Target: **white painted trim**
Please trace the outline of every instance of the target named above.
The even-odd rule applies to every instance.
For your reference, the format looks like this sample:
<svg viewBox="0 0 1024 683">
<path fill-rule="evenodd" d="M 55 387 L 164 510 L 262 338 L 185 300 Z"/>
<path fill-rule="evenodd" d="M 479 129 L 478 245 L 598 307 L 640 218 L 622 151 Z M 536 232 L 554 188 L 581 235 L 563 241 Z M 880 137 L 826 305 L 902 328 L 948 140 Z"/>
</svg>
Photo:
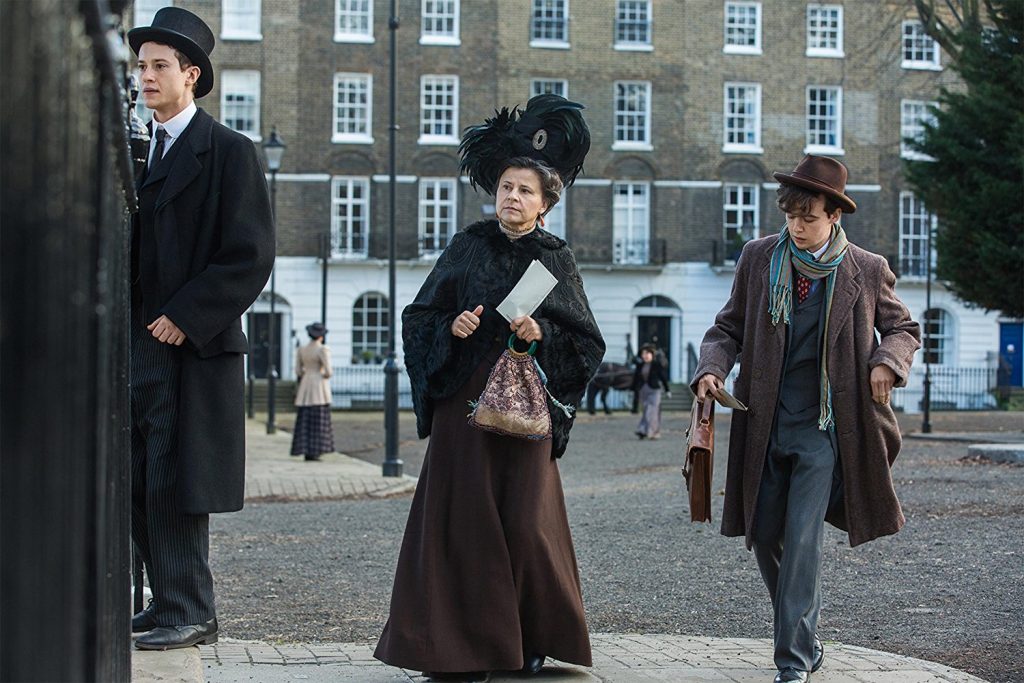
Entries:
<svg viewBox="0 0 1024 683">
<path fill-rule="evenodd" d="M 845 155 L 845 149 L 841 147 L 836 147 L 824 145 L 807 145 L 803 150 L 804 154 L 835 156 L 841 156 Z"/>
<path fill-rule="evenodd" d="M 654 46 L 648 43 L 615 43 L 612 48 L 617 51 L 636 52 L 653 52 Z"/>
<path fill-rule="evenodd" d="M 571 49 L 570 43 L 566 41 L 551 41 L 534 39 L 529 42 L 529 47 L 533 48 L 552 49 L 567 50 Z"/>
<path fill-rule="evenodd" d="M 609 186 L 613 183 L 611 179 L 585 178 L 579 178 L 574 182 L 574 186 L 600 186 L 602 187 Z"/>
<path fill-rule="evenodd" d="M 880 192 L 882 188 L 881 185 L 871 184 L 848 184 L 845 189 L 849 192 Z M 779 187 L 779 183 L 767 182 L 762 183 L 762 188 L 766 190 L 774 190 Z"/>
<path fill-rule="evenodd" d="M 277 181 L 294 182 L 329 182 L 331 178 L 330 174 L 324 173 L 277 173 Z M 271 177 L 271 173 L 266 173 L 264 177 L 269 181 Z"/>
<path fill-rule="evenodd" d="M 461 39 L 452 37 L 436 36 L 421 36 L 419 40 L 419 45 L 430 46 L 461 46 Z"/>
<path fill-rule="evenodd" d="M 721 188 L 723 185 L 722 181 L 712 180 L 657 180 L 653 182 L 655 187 L 693 188 Z"/>
<path fill-rule="evenodd" d="M 611 147 L 612 151 L 653 151 L 654 149 L 653 145 L 648 143 L 629 142 L 621 141 L 615 141 Z"/>
<path fill-rule="evenodd" d="M 396 183 L 409 184 L 417 182 L 419 176 L 413 175 L 395 175 Z M 376 174 L 372 176 L 372 181 L 375 183 L 390 183 L 390 175 L 386 174 Z"/>
</svg>

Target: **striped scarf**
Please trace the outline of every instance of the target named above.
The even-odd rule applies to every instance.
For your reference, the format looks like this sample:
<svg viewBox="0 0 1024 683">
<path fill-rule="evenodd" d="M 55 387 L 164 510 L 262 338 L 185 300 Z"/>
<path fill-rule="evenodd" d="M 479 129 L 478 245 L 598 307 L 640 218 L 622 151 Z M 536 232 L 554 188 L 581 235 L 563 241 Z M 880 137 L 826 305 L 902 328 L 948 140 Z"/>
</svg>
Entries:
<svg viewBox="0 0 1024 683">
<path fill-rule="evenodd" d="M 825 325 L 821 353 L 820 399 L 819 430 L 826 431 L 834 428 L 831 391 L 827 367 L 827 333 L 835 284 L 835 274 L 846 254 L 849 245 L 843 228 L 836 223 L 832 229 L 829 245 L 819 259 L 815 259 L 812 253 L 798 248 L 789 236 L 788 227 L 784 226 L 781 231 L 771 257 L 770 270 L 770 290 L 769 311 L 774 326 L 781 321 L 789 325 L 793 296 L 793 269 L 811 280 L 826 279 L 825 304 Z"/>
</svg>

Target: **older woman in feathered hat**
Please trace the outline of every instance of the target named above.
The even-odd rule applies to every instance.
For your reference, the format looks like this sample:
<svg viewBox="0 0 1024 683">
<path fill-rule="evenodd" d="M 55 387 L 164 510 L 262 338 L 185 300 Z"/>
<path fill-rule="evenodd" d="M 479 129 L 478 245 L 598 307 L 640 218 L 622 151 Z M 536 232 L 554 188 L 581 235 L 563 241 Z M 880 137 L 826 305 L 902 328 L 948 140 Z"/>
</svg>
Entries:
<svg viewBox="0 0 1024 683">
<path fill-rule="evenodd" d="M 556 459 L 564 453 L 573 421 L 570 410 L 551 410 L 552 438 L 527 440 L 482 430 L 467 423 L 467 403 L 478 399 L 511 334 L 537 346 L 536 358 L 547 375 L 547 387 L 558 406 L 577 404 L 606 347 L 591 312 L 574 257 L 564 241 L 543 230 L 543 218 L 580 171 L 589 146 L 589 132 L 577 105 L 553 94 L 532 98 L 524 111 L 503 109 L 482 125 L 468 129 L 461 144 L 462 166 L 473 184 L 495 194 L 497 218 L 473 224 L 455 235 L 402 318 L 405 361 L 411 381 L 419 435 L 430 439 L 400 553 L 388 621 L 374 655 L 391 665 L 428 672 L 438 680 L 485 680 L 493 670 L 540 671 L 546 656 L 589 667 L 591 654 L 577 568 Z M 535 259 L 559 280 L 535 313 L 507 321 L 495 310 Z"/>
</svg>

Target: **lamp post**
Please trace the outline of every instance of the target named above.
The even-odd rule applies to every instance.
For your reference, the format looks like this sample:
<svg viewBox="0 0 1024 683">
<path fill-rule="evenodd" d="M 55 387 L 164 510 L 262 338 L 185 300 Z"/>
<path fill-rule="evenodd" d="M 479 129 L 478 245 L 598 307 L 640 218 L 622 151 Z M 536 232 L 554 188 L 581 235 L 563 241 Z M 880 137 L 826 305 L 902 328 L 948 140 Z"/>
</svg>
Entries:
<svg viewBox="0 0 1024 683">
<path fill-rule="evenodd" d="M 276 321 L 275 303 L 276 299 L 275 285 L 276 267 L 276 237 L 275 240 L 275 265 L 271 272 L 270 289 L 270 317 L 268 335 L 268 416 L 266 431 L 267 435 L 276 433 L 275 418 L 275 393 L 277 374 L 277 369 L 275 361 Z M 271 176 L 270 186 L 272 217 L 274 221 L 276 235 L 276 175 L 280 168 L 285 145 L 273 126 L 270 136 L 263 146 L 268 169 Z"/>
<path fill-rule="evenodd" d="M 404 463 L 398 457 L 398 373 L 395 348 L 396 326 L 396 228 L 395 220 L 396 182 L 396 135 L 398 128 L 396 121 L 396 33 L 399 26 L 397 0 L 391 0 L 389 22 L 390 50 L 389 135 L 389 233 L 388 246 L 389 280 L 388 354 L 385 369 L 385 460 L 382 466 L 382 474 L 386 477 L 401 477 Z"/>
<path fill-rule="evenodd" d="M 328 268 L 329 260 L 331 253 L 331 237 L 329 233 L 324 233 L 321 237 L 322 274 L 321 281 L 321 312 L 320 321 L 326 328 L 327 324 L 327 298 Z"/>
<path fill-rule="evenodd" d="M 926 240 L 926 309 L 924 317 L 924 347 L 925 375 L 923 385 L 923 412 L 922 433 L 931 433 L 930 412 L 931 381 L 930 373 L 931 335 L 931 323 L 928 317 L 932 314 L 931 307 L 932 260 L 932 234 L 934 226 L 929 216 Z"/>
</svg>

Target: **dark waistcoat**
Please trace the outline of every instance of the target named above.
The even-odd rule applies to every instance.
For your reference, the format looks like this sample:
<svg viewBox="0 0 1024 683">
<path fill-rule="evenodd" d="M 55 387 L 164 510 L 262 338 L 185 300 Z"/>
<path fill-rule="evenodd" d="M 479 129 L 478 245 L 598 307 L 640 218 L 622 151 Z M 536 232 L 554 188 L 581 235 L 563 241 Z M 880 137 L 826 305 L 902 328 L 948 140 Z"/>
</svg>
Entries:
<svg viewBox="0 0 1024 683">
<path fill-rule="evenodd" d="M 824 292 L 826 288 L 826 279 L 818 280 L 818 285 L 801 304 L 797 304 L 794 291 L 794 306 L 791 313 L 786 354 L 784 361 L 779 401 L 789 413 L 796 413 L 820 403 L 820 367 L 821 329 L 823 324 Z"/>
</svg>

